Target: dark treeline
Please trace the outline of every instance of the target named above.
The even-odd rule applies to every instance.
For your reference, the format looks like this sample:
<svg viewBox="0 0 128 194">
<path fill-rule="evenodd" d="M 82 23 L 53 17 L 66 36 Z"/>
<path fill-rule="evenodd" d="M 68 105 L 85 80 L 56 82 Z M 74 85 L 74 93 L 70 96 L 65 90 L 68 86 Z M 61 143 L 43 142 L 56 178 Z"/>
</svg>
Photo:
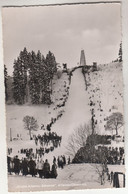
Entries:
<svg viewBox="0 0 128 194">
<path fill-rule="evenodd" d="M 14 64 L 13 69 L 14 67 L 13 74 L 13 99 L 16 104 L 21 104 L 21 105 L 27 102 L 30 100 L 32 104 L 41 104 L 39 103 L 46 104 L 51 104 L 51 99 L 50 97 L 52 93 L 52 80 L 55 73 L 56 75 L 57 69 L 57 65 L 56 60 L 54 54 L 49 51 L 45 58 L 41 53 L 39 50 L 36 54 L 34 51 L 30 52 L 29 53 L 25 47 L 24 50 L 20 52 L 20 53 L 16 60 L 14 60 Z M 7 87 L 6 83 L 7 81 L 5 79 L 5 88 L 7 92 Z M 5 66 L 5 74 L 7 74 L 7 70 Z M 6 101 L 8 96 L 6 94 Z"/>
<path fill-rule="evenodd" d="M 5 91 L 5 99 L 7 102 L 8 98 L 7 85 L 8 75 L 7 68 L 4 64 L 4 77 Z"/>
</svg>

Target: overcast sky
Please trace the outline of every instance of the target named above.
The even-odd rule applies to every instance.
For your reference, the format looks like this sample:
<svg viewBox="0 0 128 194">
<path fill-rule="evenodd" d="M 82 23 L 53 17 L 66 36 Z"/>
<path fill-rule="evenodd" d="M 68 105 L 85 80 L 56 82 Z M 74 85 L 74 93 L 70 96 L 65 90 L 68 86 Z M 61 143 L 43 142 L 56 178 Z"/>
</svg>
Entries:
<svg viewBox="0 0 128 194">
<path fill-rule="evenodd" d="M 80 55 L 81 49 L 84 49 L 87 64 L 91 65 L 93 61 L 97 61 L 97 63 L 107 63 L 117 58 L 118 54 L 119 46 L 121 39 L 121 9 L 120 4 L 111 4 L 75 5 L 49 6 L 31 7 L 9 8 L 3 8 L 3 31 L 4 53 L 4 62 L 8 69 L 8 74 L 11 75 L 13 70 L 13 65 L 14 59 L 16 59 L 23 48 L 26 47 L 28 51 L 32 50 L 36 51 L 40 50 L 45 57 L 49 50 L 54 53 L 57 62 L 62 64 L 63 63 L 67 63 L 69 67 L 76 66 L 80 59 Z"/>
</svg>

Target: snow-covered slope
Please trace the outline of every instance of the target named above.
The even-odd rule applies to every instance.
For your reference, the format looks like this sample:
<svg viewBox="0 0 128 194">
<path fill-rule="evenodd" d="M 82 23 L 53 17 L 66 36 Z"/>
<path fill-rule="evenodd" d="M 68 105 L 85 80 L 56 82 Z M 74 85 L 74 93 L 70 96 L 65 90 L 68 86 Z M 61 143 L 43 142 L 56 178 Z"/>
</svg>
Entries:
<svg viewBox="0 0 128 194">
<path fill-rule="evenodd" d="M 81 69 L 77 69 L 73 74 L 73 75 L 70 87 L 69 96 L 68 100 L 66 104 L 65 111 L 62 118 L 58 120 L 55 125 L 54 124 L 52 130 L 57 132 L 59 134 L 63 135 L 63 142 L 67 142 L 67 139 L 69 136 L 74 130 L 75 129 L 81 125 L 85 124 L 83 123 L 88 123 L 90 119 L 90 115 L 91 116 L 88 104 L 88 96 L 86 91 L 85 90 L 84 77 L 82 76 Z"/>
<path fill-rule="evenodd" d="M 109 64 L 101 65 L 98 67 L 98 71 L 92 72 L 86 75 L 87 82 L 89 86 L 88 87 L 87 92 L 88 90 L 89 100 L 89 105 L 91 101 L 95 104 L 94 105 L 89 107 L 91 108 L 89 109 L 94 108 L 95 118 L 95 122 L 97 119 L 97 133 L 106 134 L 107 134 L 107 132 L 104 127 L 106 123 L 105 119 L 109 116 L 114 112 L 121 112 L 123 115 L 123 81 L 122 68 L 122 64 L 118 62 L 117 63 L 113 63 Z M 119 133 L 119 134 L 123 136 L 123 129 L 121 129 Z M 109 130 L 108 134 L 112 134 Z"/>
<path fill-rule="evenodd" d="M 53 85 L 53 94 L 52 99 L 54 103 L 50 106 L 44 105 L 37 106 L 27 105 L 20 106 L 16 105 L 7 105 L 7 135 L 8 147 L 12 147 L 14 151 L 14 155 L 18 154 L 18 150 L 22 148 L 30 148 L 37 149 L 34 140 L 30 141 L 29 138 L 28 131 L 25 130 L 23 124 L 23 117 L 27 115 L 33 116 L 37 119 L 39 127 L 38 131 L 32 133 L 39 134 L 45 133 L 40 129 L 42 124 L 46 125 L 50 123 L 51 118 L 57 118 L 58 115 L 62 113 L 62 116 L 52 125 L 51 130 L 62 136 L 62 140 L 61 147 L 57 148 L 52 152 L 45 155 L 45 158 L 48 158 L 51 163 L 54 156 L 62 155 L 66 153 L 66 148 L 69 136 L 73 133 L 74 129 L 91 121 L 91 109 L 94 108 L 95 118 L 95 122 L 97 119 L 97 133 L 104 134 L 108 133 L 104 128 L 105 122 L 106 124 L 105 118 L 114 112 L 119 112 L 123 113 L 123 91 L 122 68 L 122 63 L 110 63 L 112 64 L 101 65 L 97 71 L 86 74 L 86 78 L 88 86 L 86 91 L 85 83 L 81 68 L 76 69 L 73 73 L 70 86 L 69 85 L 68 75 L 65 73 L 62 74 L 61 78 L 54 80 Z M 21 134 L 22 140 L 9 141 L 10 135 L 10 127 L 11 129 L 12 137 L 16 139 L 17 134 Z M 123 137 L 123 129 L 121 129 L 120 133 Z M 94 105 L 90 105 L 91 100 Z"/>
</svg>

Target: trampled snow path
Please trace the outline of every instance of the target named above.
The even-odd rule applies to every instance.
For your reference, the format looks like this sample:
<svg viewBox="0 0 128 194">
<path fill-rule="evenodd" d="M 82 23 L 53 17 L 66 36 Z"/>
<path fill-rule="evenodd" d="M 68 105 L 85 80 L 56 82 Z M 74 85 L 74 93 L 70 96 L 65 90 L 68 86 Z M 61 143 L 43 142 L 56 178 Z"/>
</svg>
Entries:
<svg viewBox="0 0 128 194">
<path fill-rule="evenodd" d="M 85 89 L 85 85 L 84 78 L 81 71 L 81 68 L 75 70 L 72 77 L 71 83 L 68 100 L 65 107 L 65 112 L 61 118 L 53 125 L 52 130 L 57 132 L 57 134 L 62 135 L 62 140 L 61 147 L 54 150 L 56 151 L 49 153 L 49 158 L 50 156 L 50 155 L 54 155 L 65 154 L 66 150 L 65 148 L 67 145 L 68 140 L 69 136 L 73 133 L 74 129 L 75 129 L 81 125 L 83 125 L 86 123 L 88 123 L 91 118 L 91 115 L 88 104 L 88 94 L 86 90 Z"/>
<path fill-rule="evenodd" d="M 58 120 L 53 126 L 52 130 L 56 131 L 58 134 L 62 134 L 63 138 L 63 144 L 66 140 L 67 143 L 67 138 L 68 138 L 71 133 L 72 135 L 73 130 L 82 125 L 89 122 L 91 115 L 88 104 L 88 95 L 85 89 L 85 85 L 84 78 L 81 71 L 81 67 L 80 69 L 75 70 L 72 77 L 71 83 L 68 100 L 66 104 L 65 111 L 61 119 Z"/>
</svg>

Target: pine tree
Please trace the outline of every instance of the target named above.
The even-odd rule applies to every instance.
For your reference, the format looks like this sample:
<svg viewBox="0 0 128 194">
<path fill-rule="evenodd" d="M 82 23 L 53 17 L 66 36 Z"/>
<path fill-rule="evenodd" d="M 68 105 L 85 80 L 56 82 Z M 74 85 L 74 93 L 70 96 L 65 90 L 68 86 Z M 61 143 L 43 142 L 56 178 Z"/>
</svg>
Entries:
<svg viewBox="0 0 128 194">
<path fill-rule="evenodd" d="M 32 104 L 39 104 L 40 102 L 40 84 L 39 86 L 40 78 L 40 64 L 38 60 L 40 59 L 37 60 L 37 57 L 34 51 L 32 51 L 31 56 L 31 61 L 32 59 L 31 64 L 29 70 L 29 87 L 31 100 Z"/>
<path fill-rule="evenodd" d="M 46 57 L 46 64 L 47 66 L 50 79 L 53 79 L 54 74 L 57 72 L 57 65 L 56 60 L 54 54 L 49 51 Z"/>
<path fill-rule="evenodd" d="M 5 99 L 7 103 L 8 97 L 8 90 L 7 85 L 8 75 L 6 65 L 4 65 L 4 77 L 5 91 Z"/>
<path fill-rule="evenodd" d="M 14 61 L 14 65 L 13 78 L 13 93 L 14 101 L 18 104 L 24 104 L 25 93 L 24 86 L 24 82 L 22 68 L 22 64 L 19 58 L 18 59 Z"/>
<path fill-rule="evenodd" d="M 42 56 L 40 50 L 38 50 L 36 58 L 36 62 L 39 64 L 41 64 L 42 60 Z"/>
<path fill-rule="evenodd" d="M 44 56 L 41 57 L 40 70 L 40 81 L 39 79 L 40 91 L 41 103 L 46 104 L 47 104 L 46 101 L 45 97 L 47 96 L 45 94 L 46 88 L 47 83 L 46 85 L 47 80 L 46 82 L 47 76 L 47 71 L 46 67 L 45 60 Z"/>
<path fill-rule="evenodd" d="M 43 61 L 44 59 L 43 55 L 40 54 L 42 53 L 38 50 L 37 54 L 37 58 L 36 63 L 38 63 L 38 69 L 39 73 L 38 71 L 39 82 L 40 94 L 40 99 L 41 99 L 43 84 L 44 86 L 44 65 L 45 65 Z"/>
<path fill-rule="evenodd" d="M 49 51 L 46 57 L 46 62 L 48 74 L 48 78 L 49 82 L 50 86 L 49 84 L 49 88 L 51 91 L 52 94 L 52 80 L 54 75 L 57 71 L 57 65 L 56 60 L 54 54 Z"/>
<path fill-rule="evenodd" d="M 119 63 L 120 62 L 122 62 L 122 43 L 121 41 L 120 46 L 118 56 Z"/>
<path fill-rule="evenodd" d="M 41 98 L 41 102 L 44 104 L 51 104 L 50 94 L 49 87 L 49 79 L 48 75 L 49 77 L 48 73 L 47 66 L 43 60 L 40 66 L 40 86 Z"/>
<path fill-rule="evenodd" d="M 26 100 L 25 99 L 26 95 L 27 79 L 28 60 L 28 53 L 26 48 L 24 48 L 24 50 L 20 52 L 18 59 L 14 61 L 14 65 L 13 78 L 14 82 L 13 80 L 13 93 L 14 101 L 18 104 L 24 104 Z"/>
<path fill-rule="evenodd" d="M 24 85 L 25 93 L 25 101 L 28 101 L 27 84 L 28 80 L 27 79 L 27 74 L 29 63 L 28 53 L 26 48 L 24 48 L 24 50 L 20 52 L 20 58 L 22 65 L 22 72 Z"/>
</svg>

